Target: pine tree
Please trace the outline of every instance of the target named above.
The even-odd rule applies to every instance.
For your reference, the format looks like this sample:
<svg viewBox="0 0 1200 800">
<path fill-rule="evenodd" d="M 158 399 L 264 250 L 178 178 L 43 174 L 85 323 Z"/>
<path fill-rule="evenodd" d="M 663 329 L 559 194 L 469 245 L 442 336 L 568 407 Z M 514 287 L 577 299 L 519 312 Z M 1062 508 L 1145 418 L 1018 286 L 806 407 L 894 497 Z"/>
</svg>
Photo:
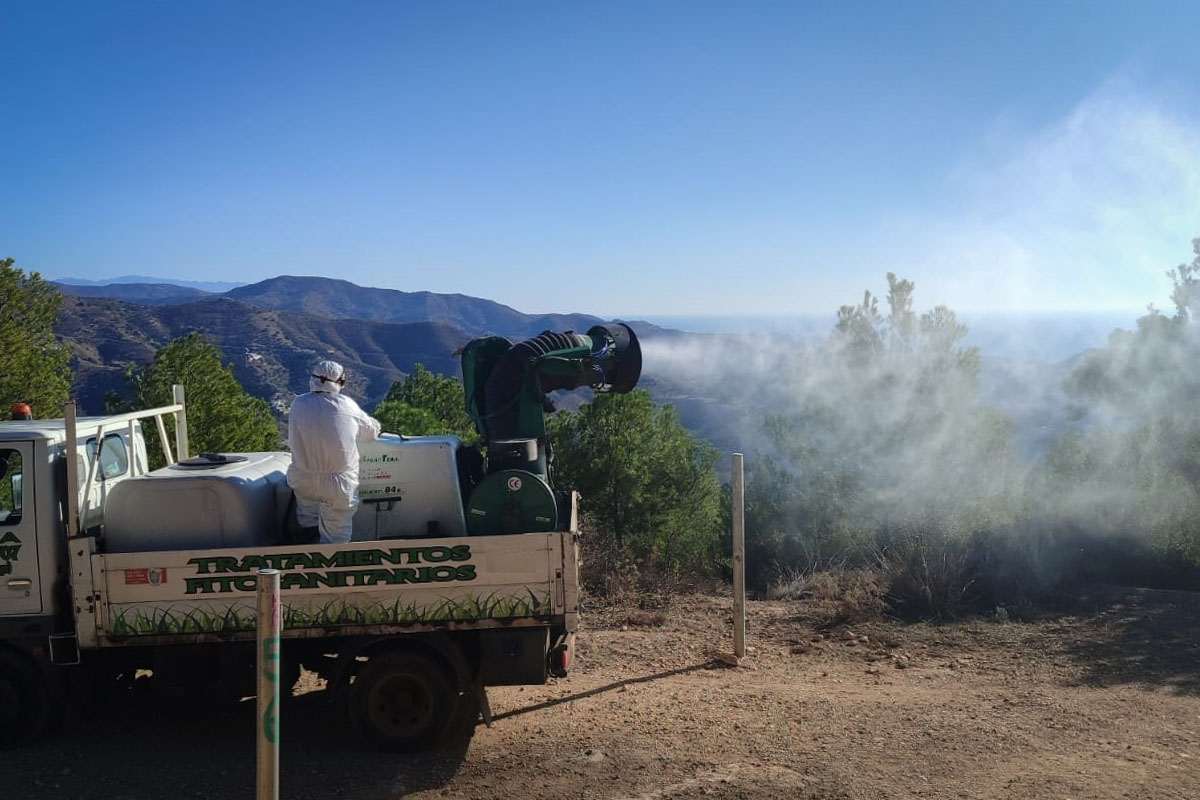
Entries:
<svg viewBox="0 0 1200 800">
<path fill-rule="evenodd" d="M 55 336 L 56 317 L 63 297 L 36 272 L 26 275 L 9 259 L 0 259 L 0 413 L 5 414 L 15 402 L 27 402 L 37 417 L 58 417 L 68 397 L 72 374 L 69 364 L 70 352 Z"/>
<path fill-rule="evenodd" d="M 126 376 L 132 390 L 135 407 L 143 409 L 169 405 L 173 402 L 172 386 L 178 383 L 184 386 L 188 418 L 188 445 L 191 453 L 272 451 L 280 448 L 279 431 L 267 402 L 246 393 L 234 375 L 231 366 L 222 363 L 219 349 L 196 331 L 177 339 L 157 351 L 151 364 L 128 369 Z M 156 431 L 148 427 L 147 436 L 152 464 L 161 465 L 162 454 Z"/>
</svg>

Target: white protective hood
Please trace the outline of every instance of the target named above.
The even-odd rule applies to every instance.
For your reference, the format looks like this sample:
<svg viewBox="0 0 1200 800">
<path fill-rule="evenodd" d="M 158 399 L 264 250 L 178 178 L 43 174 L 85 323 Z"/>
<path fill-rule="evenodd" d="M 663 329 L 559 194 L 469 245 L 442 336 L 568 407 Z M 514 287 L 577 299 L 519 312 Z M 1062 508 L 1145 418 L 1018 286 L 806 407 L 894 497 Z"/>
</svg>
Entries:
<svg viewBox="0 0 1200 800">
<path fill-rule="evenodd" d="M 344 384 L 344 369 L 338 362 L 326 360 L 316 364 L 311 374 L 309 387 L 311 392 L 318 392 L 332 394 L 339 394 Z"/>
</svg>

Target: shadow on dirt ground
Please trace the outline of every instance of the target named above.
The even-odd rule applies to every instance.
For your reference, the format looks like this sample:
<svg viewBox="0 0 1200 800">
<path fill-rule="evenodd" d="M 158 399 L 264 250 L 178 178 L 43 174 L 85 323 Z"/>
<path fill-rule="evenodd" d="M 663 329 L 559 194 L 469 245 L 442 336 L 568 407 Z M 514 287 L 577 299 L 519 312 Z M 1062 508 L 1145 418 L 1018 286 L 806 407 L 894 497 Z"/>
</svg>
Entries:
<svg viewBox="0 0 1200 800">
<path fill-rule="evenodd" d="M 1080 600 L 1080 606 L 1092 615 L 1079 622 L 1080 636 L 1067 637 L 1064 653 L 1074 660 L 1083 671 L 1078 683 L 1085 686 L 1104 687 L 1127 685 L 1166 689 L 1182 694 L 1200 694 L 1200 593 L 1194 592 L 1106 587 L 1097 587 Z"/>
<path fill-rule="evenodd" d="M 136 800 L 166 798 L 251 798 L 255 795 L 254 700 L 211 702 L 189 699 L 166 701 L 149 693 L 127 692 L 90 707 L 56 734 L 22 750 L 4 753 L 0 775 L 0 798 L 103 798 L 107 800 Z M 469 740 L 466 735 L 436 753 L 401 755 L 380 752 L 361 742 L 352 728 L 341 697 L 331 705 L 322 691 L 296 697 L 282 709 L 280 795 L 287 798 L 398 797 L 443 786 L 457 773 L 466 756 Z"/>
<path fill-rule="evenodd" d="M 701 670 L 724 668 L 729 666 L 721 661 L 714 659 L 704 662 L 634 678 L 624 679 L 585 691 L 551 699 L 543 702 L 511 710 L 494 716 L 495 721 L 541 710 L 614 691 L 633 685 L 657 681 Z"/>
</svg>

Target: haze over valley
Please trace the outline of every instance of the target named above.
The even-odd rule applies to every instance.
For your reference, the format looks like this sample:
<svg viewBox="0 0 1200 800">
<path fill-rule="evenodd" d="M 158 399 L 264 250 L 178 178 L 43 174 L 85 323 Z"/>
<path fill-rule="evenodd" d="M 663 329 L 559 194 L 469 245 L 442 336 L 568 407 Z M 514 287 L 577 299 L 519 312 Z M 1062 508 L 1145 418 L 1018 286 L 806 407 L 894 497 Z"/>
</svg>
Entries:
<svg viewBox="0 0 1200 800">
<path fill-rule="evenodd" d="M 70 342 L 77 361 L 77 393 L 85 410 L 100 413 L 106 394 L 124 390 L 124 366 L 148 362 L 156 349 L 195 329 L 217 344 L 247 389 L 283 412 L 294 393 L 306 390 L 310 363 L 325 356 L 336 358 L 350 369 L 352 391 L 369 407 L 379 403 L 392 384 L 421 364 L 436 372 L 459 377 L 459 365 L 452 352 L 476 336 L 496 334 L 519 340 L 547 330 L 585 330 L 601 318 L 580 313 L 530 314 L 478 297 L 370 288 L 335 279 L 285 276 L 216 291 L 129 275 L 109 282 L 60 279 L 55 283 L 66 296 L 59 331 Z M 660 401 L 678 405 L 685 425 L 727 450 L 748 448 L 761 434 L 762 416 L 784 410 L 790 399 L 769 389 L 775 375 L 800 349 L 831 334 L 837 319 L 832 315 L 651 316 L 648 321 L 632 321 L 646 351 L 643 385 Z M 962 315 L 969 331 L 963 343 L 981 350 L 979 399 L 1014 418 L 1019 450 L 1033 457 L 1074 422 L 1062 385 L 1087 349 L 1103 346 L 1114 328 L 1132 328 L 1137 314 L 1114 312 L 1035 313 Z M 586 395 L 581 393 L 565 405 L 572 408 Z"/>
</svg>

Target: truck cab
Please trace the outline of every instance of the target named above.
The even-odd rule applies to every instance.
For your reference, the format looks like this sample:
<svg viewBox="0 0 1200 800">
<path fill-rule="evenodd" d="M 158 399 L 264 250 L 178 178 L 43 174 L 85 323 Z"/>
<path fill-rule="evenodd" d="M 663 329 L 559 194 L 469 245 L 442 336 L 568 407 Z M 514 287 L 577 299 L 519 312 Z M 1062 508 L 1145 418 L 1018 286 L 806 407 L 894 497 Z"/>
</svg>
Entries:
<svg viewBox="0 0 1200 800">
<path fill-rule="evenodd" d="M 117 429 L 102 430 L 105 418 L 82 418 L 77 420 L 74 448 L 68 445 L 65 419 L 16 421 L 0 423 L 0 584 L 0 629 L 18 619 L 28 626 L 28 617 L 53 616 L 56 607 L 55 592 L 61 592 L 65 582 L 66 545 L 65 510 L 65 460 L 73 455 L 77 472 L 86 475 L 89 465 L 94 465 L 94 474 L 83 497 L 82 491 L 76 502 L 84 511 L 83 525 L 93 529 L 102 526 L 105 501 L 117 482 L 147 473 L 147 453 L 141 426 L 136 422 Z"/>
</svg>

